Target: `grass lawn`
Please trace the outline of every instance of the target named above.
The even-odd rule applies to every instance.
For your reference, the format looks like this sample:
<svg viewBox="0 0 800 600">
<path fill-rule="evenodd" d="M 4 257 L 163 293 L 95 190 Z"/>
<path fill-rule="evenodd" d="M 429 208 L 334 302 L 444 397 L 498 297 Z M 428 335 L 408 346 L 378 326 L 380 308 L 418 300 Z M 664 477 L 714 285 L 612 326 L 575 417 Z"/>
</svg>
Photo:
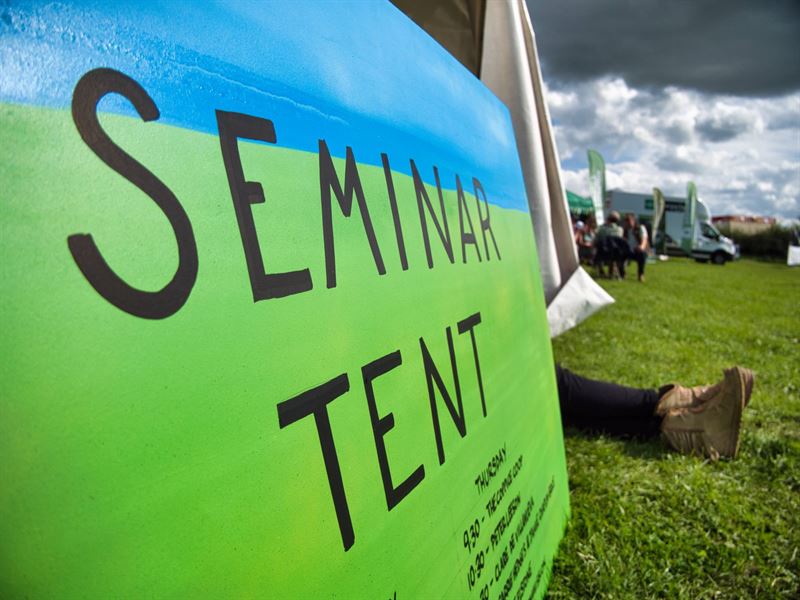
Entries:
<svg viewBox="0 0 800 600">
<path fill-rule="evenodd" d="M 647 282 L 639 285 L 630 274 L 628 281 L 600 281 L 617 302 L 554 341 L 555 360 L 582 375 L 633 386 L 654 387 L 673 381 L 693 385 L 718 381 L 724 367 L 740 364 L 756 371 L 755 391 L 743 418 L 740 454 L 736 460 L 713 463 L 671 452 L 659 441 L 626 441 L 568 431 L 565 439 L 569 473 L 572 519 L 557 556 L 549 593 L 550 598 L 800 598 L 800 268 L 791 269 L 782 264 L 743 260 L 720 267 L 680 259 L 648 266 Z"/>
</svg>

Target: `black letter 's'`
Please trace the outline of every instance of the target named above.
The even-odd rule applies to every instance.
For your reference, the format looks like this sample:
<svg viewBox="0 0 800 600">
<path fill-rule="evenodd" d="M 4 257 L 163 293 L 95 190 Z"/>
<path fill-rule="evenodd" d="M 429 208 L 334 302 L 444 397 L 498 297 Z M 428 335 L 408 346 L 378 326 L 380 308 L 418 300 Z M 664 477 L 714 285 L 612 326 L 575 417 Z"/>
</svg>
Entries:
<svg viewBox="0 0 800 600">
<path fill-rule="evenodd" d="M 198 267 L 197 249 L 190 221 L 182 206 L 170 189 L 147 169 L 114 143 L 100 125 L 97 114 L 97 103 L 108 93 L 117 93 L 129 100 L 145 122 L 157 120 L 161 114 L 153 100 L 137 82 L 121 72 L 106 68 L 99 68 L 86 73 L 75 86 L 72 102 L 72 116 L 81 138 L 102 161 L 139 188 L 151 198 L 167 217 L 173 230 L 178 248 L 179 263 L 176 272 L 169 283 L 157 292 L 147 292 L 134 288 L 121 279 L 109 266 L 101 254 L 90 234 L 75 234 L 68 237 L 68 246 L 75 261 L 83 274 L 96 291 L 108 301 L 122 310 L 139 317 L 151 319 L 163 319 L 176 313 L 188 299 L 196 279 Z"/>
<path fill-rule="evenodd" d="M 349 380 L 345 373 L 325 383 L 277 405 L 280 429 L 313 414 L 317 429 L 333 502 L 345 551 L 349 550 L 354 542 L 354 532 L 344 489 L 341 471 L 334 442 L 327 408 L 328 404 L 349 390 Z"/>
<path fill-rule="evenodd" d="M 311 290 L 313 286 L 309 268 L 281 273 L 266 273 L 253 217 L 251 205 L 265 202 L 264 192 L 260 182 L 245 181 L 238 145 L 238 139 L 256 140 L 275 144 L 276 138 L 273 123 L 269 120 L 239 113 L 216 110 L 221 150 L 244 250 L 254 302 L 267 299 L 280 298 Z"/>
<path fill-rule="evenodd" d="M 394 418 L 393 413 L 388 413 L 383 417 L 379 417 L 372 381 L 403 363 L 399 349 L 366 365 L 362 369 L 362 374 L 373 431 L 380 470 L 386 498 L 388 511 L 392 509 L 421 482 L 425 474 L 423 465 L 421 465 L 405 480 L 396 489 L 393 485 L 388 460 L 384 437 L 394 426 Z"/>
</svg>

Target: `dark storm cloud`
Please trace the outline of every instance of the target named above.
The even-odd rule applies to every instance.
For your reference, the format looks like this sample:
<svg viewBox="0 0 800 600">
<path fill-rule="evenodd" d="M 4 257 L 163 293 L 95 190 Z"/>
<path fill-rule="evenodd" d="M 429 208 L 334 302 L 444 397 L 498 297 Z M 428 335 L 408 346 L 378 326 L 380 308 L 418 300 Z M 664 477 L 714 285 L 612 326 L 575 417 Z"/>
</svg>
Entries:
<svg viewBox="0 0 800 600">
<path fill-rule="evenodd" d="M 661 129 L 661 134 L 666 142 L 675 145 L 686 144 L 692 140 L 692 132 L 690 128 L 682 124 L 671 124 Z"/>
<path fill-rule="evenodd" d="M 707 120 L 698 124 L 696 128 L 701 137 L 709 141 L 716 142 L 728 141 L 736 137 L 740 134 L 746 131 L 746 129 L 737 124 L 732 123 L 726 124 L 722 124 Z"/>
<path fill-rule="evenodd" d="M 688 159 L 679 157 L 673 153 L 665 153 L 658 157 L 655 162 L 656 166 L 661 169 L 667 171 L 671 171 L 681 173 L 697 173 L 701 171 L 697 163 Z"/>
<path fill-rule="evenodd" d="M 699 120 L 695 128 L 698 133 L 703 139 L 714 142 L 720 142 L 730 140 L 753 129 L 754 124 L 747 114 L 735 113 L 724 115 L 726 114 L 716 114 Z"/>
<path fill-rule="evenodd" d="M 800 99 L 798 99 L 787 107 L 783 107 L 782 111 L 775 111 L 775 113 L 768 116 L 767 125 L 769 130 L 796 129 L 800 124 Z"/>
<path fill-rule="evenodd" d="M 545 74 L 548 80 L 572 81 L 596 78 L 604 75 L 619 76 L 634 87 L 650 87 L 679 86 L 709 93 L 749 96 L 774 96 L 800 89 L 800 0 L 527 0 Z"/>
</svg>

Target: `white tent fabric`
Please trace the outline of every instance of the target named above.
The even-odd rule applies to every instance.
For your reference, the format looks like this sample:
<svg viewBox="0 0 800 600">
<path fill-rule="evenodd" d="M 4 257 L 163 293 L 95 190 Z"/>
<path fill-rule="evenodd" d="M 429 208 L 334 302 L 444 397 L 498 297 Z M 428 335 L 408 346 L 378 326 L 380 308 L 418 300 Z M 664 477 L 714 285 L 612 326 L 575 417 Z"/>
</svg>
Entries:
<svg viewBox="0 0 800 600">
<path fill-rule="evenodd" d="M 532 26 L 524 0 L 392 0 L 395 4 L 482 80 L 506 105 L 511 113 L 536 239 L 539 262 L 548 310 L 548 320 L 553 337 L 571 328 L 613 300 L 579 265 L 559 163 L 544 92 Z"/>
<path fill-rule="evenodd" d="M 800 246 L 794 246 L 790 245 L 788 249 L 787 258 L 787 266 L 800 266 Z"/>
<path fill-rule="evenodd" d="M 551 337 L 555 337 L 575 326 L 602 307 L 614 302 L 613 298 L 601 287 L 597 284 L 583 268 L 578 267 L 563 286 L 556 296 L 547 306 L 547 317 L 550 328 Z"/>
<path fill-rule="evenodd" d="M 536 238 L 541 272 L 548 308 L 548 319 L 553 337 L 571 328 L 613 300 L 579 265 L 555 142 L 552 133 L 549 114 L 545 100 L 534 35 L 524 0 L 505 0 L 485 3 L 483 47 L 480 73 L 482 81 L 504 102 L 511 112 Z"/>
</svg>

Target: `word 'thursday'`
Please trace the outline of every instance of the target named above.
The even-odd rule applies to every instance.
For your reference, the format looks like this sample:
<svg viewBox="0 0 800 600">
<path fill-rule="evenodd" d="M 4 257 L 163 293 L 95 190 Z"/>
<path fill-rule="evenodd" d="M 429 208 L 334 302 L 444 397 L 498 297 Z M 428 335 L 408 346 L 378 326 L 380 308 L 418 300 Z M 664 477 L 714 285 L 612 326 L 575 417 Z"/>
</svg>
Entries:
<svg viewBox="0 0 800 600">
<path fill-rule="evenodd" d="M 67 245 L 76 264 L 91 286 L 112 305 L 134 316 L 147 319 L 166 319 L 180 310 L 189 297 L 197 277 L 198 254 L 191 221 L 174 193 L 157 177 L 113 141 L 100 125 L 97 109 L 100 99 L 113 92 L 128 99 L 144 122 L 159 120 L 160 113 L 154 101 L 139 83 L 123 73 L 109 68 L 96 68 L 83 75 L 74 89 L 71 108 L 73 120 L 84 143 L 106 164 L 149 196 L 169 220 L 178 246 L 179 265 L 173 277 L 161 290 L 153 292 L 137 289 L 120 278 L 106 262 L 90 234 L 70 234 Z M 215 110 L 221 151 L 242 242 L 254 302 L 282 298 L 311 290 L 314 282 L 309 268 L 277 273 L 266 273 L 251 206 L 266 202 L 261 183 L 245 180 L 238 144 L 240 139 L 276 144 L 277 140 L 274 124 L 268 119 L 241 113 Z M 326 288 L 337 286 L 332 204 L 334 195 L 344 217 L 351 217 L 354 197 L 378 275 L 386 275 L 386 268 L 369 213 L 352 147 L 346 147 L 344 186 L 337 175 L 326 141 L 318 140 L 318 157 Z M 308 416 L 314 415 L 334 506 L 345 551 L 352 547 L 355 539 L 326 405 L 349 390 L 349 381 L 346 373 L 277 405 L 280 429 Z M 393 509 L 426 475 L 422 464 L 397 487 L 393 484 L 383 437 L 395 426 L 392 412 L 379 417 L 372 384 L 374 379 L 401 365 L 402 358 L 399 350 L 373 360 L 361 368 L 388 511 Z M 423 339 L 419 338 L 440 466 L 446 462 L 433 386 L 437 387 L 461 438 L 467 435 L 451 327 L 446 327 L 446 334 L 455 389 L 455 402 L 448 391 Z M 432 167 L 439 199 L 440 214 L 438 218 L 413 158 L 410 163 L 428 269 L 434 267 L 428 221 L 431 221 L 450 263 L 456 262 L 438 169 Z M 488 199 L 479 179 L 472 178 L 478 216 L 477 223 L 483 242 L 483 255 L 489 262 L 492 248 L 498 261 L 502 258 L 490 223 Z M 467 246 L 473 246 L 478 262 L 483 260 L 460 178 L 455 174 L 462 262 L 467 263 Z M 401 266 L 404 271 L 409 268 L 389 157 L 383 152 L 381 158 Z M 481 320 L 480 313 L 473 313 L 455 324 L 459 335 L 469 332 L 483 414 L 487 416 L 475 331 Z"/>
</svg>

